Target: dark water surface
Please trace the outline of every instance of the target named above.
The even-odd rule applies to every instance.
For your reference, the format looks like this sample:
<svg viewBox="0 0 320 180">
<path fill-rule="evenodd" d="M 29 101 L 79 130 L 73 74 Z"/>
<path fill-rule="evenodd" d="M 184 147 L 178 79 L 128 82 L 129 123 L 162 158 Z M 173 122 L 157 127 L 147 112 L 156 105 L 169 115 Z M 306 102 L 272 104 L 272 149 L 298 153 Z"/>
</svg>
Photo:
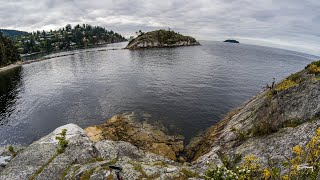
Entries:
<svg viewBox="0 0 320 180">
<path fill-rule="evenodd" d="M 0 145 L 16 143 L 17 144 L 27 144 L 47 134 L 59 126 L 69 123 L 74 123 L 83 127 L 104 122 L 108 118 L 116 114 L 131 111 L 148 113 L 152 115 L 152 119 L 160 121 L 172 131 L 183 135 L 188 139 L 218 121 L 230 109 L 240 105 L 261 91 L 263 86 L 267 83 L 271 83 L 273 77 L 279 80 L 290 74 L 300 70 L 317 57 L 300 53 L 278 49 L 248 45 L 214 42 L 202 42 L 202 46 L 185 47 L 166 49 L 155 49 L 134 51 L 126 50 L 106 50 L 110 49 L 124 47 L 125 43 L 116 44 L 105 47 L 71 52 L 72 55 L 54 58 L 44 61 L 25 65 L 10 71 L 0 73 Z"/>
</svg>

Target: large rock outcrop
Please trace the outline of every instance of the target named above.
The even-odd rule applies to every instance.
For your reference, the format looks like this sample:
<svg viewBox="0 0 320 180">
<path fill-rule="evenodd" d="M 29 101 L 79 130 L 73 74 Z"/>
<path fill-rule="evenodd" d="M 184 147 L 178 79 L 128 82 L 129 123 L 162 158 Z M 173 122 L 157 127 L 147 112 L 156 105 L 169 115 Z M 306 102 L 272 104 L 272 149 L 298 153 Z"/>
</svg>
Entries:
<svg viewBox="0 0 320 180">
<path fill-rule="evenodd" d="M 82 128 L 73 124 L 69 124 L 58 128 L 55 131 L 26 147 L 17 154 L 4 168 L 0 173 L 0 180 L 12 180 L 49 179 L 53 180 L 58 179 L 93 179 L 97 180 L 112 179 L 117 179 L 117 172 L 120 171 L 120 176 L 124 179 L 187 179 L 190 177 L 198 177 L 198 174 L 187 164 L 181 164 L 164 157 L 144 151 L 133 145 L 127 142 L 121 141 L 117 141 L 103 140 L 95 143 L 91 141 Z M 57 154 L 57 149 L 59 145 L 55 137 L 59 136 L 63 129 L 67 130 L 66 140 L 69 142 L 64 152 Z M 6 148 L 0 148 L 1 151 L 9 156 Z"/>
<path fill-rule="evenodd" d="M 222 163 L 219 154 L 233 155 L 238 154 L 243 156 L 253 154 L 258 157 L 262 166 L 266 166 L 270 160 L 276 164 L 278 164 L 292 156 L 292 147 L 296 145 L 305 145 L 308 140 L 315 134 L 316 130 L 320 125 L 320 81 L 319 72 L 313 71 L 308 65 L 306 69 L 292 75 L 284 80 L 248 101 L 241 107 L 234 110 L 220 122 L 208 129 L 206 133 L 193 140 L 187 148 L 186 152 L 189 158 L 193 159 L 195 164 L 205 169 L 207 162 Z"/>
<path fill-rule="evenodd" d="M 183 143 L 183 137 L 178 135 L 167 135 L 166 132 L 167 132 L 165 128 L 159 124 L 155 125 L 149 121 L 147 116 L 143 117 L 139 119 L 137 114 L 133 113 L 124 113 L 126 114 L 116 115 L 108 120 L 103 124 L 84 128 L 91 140 L 97 142 L 101 140 L 125 141 L 130 143 L 146 151 L 152 152 L 174 160 L 179 159 L 183 161 L 180 155 L 184 148 Z"/>
<path fill-rule="evenodd" d="M 185 36 L 180 34 L 173 31 L 161 30 L 156 30 L 158 31 L 153 31 L 145 33 L 141 33 L 138 37 L 130 41 L 126 48 L 127 49 L 132 49 L 151 48 L 172 47 L 186 46 L 199 45 L 201 44 L 194 38 L 189 36 Z"/>
</svg>

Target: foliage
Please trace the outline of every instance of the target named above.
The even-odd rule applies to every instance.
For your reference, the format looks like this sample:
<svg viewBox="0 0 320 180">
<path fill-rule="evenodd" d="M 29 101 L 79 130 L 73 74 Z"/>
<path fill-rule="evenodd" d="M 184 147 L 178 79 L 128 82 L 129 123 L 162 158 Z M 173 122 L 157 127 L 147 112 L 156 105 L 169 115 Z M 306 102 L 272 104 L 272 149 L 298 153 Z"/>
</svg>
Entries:
<svg viewBox="0 0 320 180">
<path fill-rule="evenodd" d="M 99 44 L 121 42 L 126 41 L 126 39 L 121 35 L 113 31 L 109 31 L 104 28 L 97 26 L 92 26 L 88 24 L 79 25 L 79 24 L 73 27 L 69 24 L 64 27 L 58 30 L 42 31 L 38 31 L 25 35 L 16 36 L 14 39 L 16 45 L 19 49 L 20 53 L 28 53 L 45 52 L 49 53 L 50 52 L 62 50 L 66 50 L 78 48 L 84 48 L 95 45 Z"/>
<path fill-rule="evenodd" d="M 270 119 L 265 118 L 263 119 L 257 123 L 254 123 L 253 128 L 251 131 L 252 132 L 252 136 L 261 136 L 273 133 L 278 131 L 279 128 L 274 125 L 273 124 L 271 120 L 270 122 Z"/>
<path fill-rule="evenodd" d="M 297 145 L 292 148 L 293 157 L 284 162 L 282 166 L 285 171 L 281 171 L 279 168 L 275 167 L 271 161 L 268 166 L 262 169 L 257 162 L 257 158 L 252 155 L 247 156 L 244 158 L 244 162 L 235 168 L 228 168 L 224 165 L 220 166 L 215 165 L 210 167 L 205 173 L 206 179 L 219 179 L 223 180 L 236 179 L 243 180 L 258 179 L 273 180 L 277 179 L 288 180 L 296 180 L 305 179 L 316 180 L 318 175 L 320 172 L 320 128 L 318 128 L 315 135 L 307 142 L 305 146 Z"/>
<path fill-rule="evenodd" d="M 0 33 L 0 67 L 3 66 L 10 65 L 8 64 L 14 63 L 20 60 L 20 57 L 18 53 L 17 49 L 13 43 L 12 40 L 7 37 L 3 36 L 1 32 Z"/>
<path fill-rule="evenodd" d="M 70 141 L 66 140 L 66 135 L 67 129 L 62 129 L 62 131 L 59 135 L 61 136 L 55 136 L 56 140 L 58 140 L 58 145 L 59 145 L 57 149 L 55 154 L 43 165 L 32 175 L 30 176 L 29 180 L 33 180 L 34 179 L 49 165 L 58 155 L 62 154 L 67 146 L 68 146 L 69 142 Z"/>
<path fill-rule="evenodd" d="M 8 38 L 13 38 L 17 36 L 26 35 L 30 34 L 29 33 L 24 31 L 13 30 L 5 29 L 0 29 L 0 32 L 5 36 L 10 37 Z"/>
<path fill-rule="evenodd" d="M 297 86 L 297 83 L 289 79 L 287 79 L 283 81 L 278 84 L 276 88 L 276 91 L 279 91 L 277 92 L 282 91 L 288 89 L 291 87 L 295 86 L 296 84 Z"/>
<path fill-rule="evenodd" d="M 222 152 L 219 152 L 217 153 L 220 158 L 221 159 L 224 166 L 229 169 L 234 169 L 236 164 L 237 164 L 242 160 L 242 156 L 240 154 L 228 155 Z"/>
<path fill-rule="evenodd" d="M 215 166 L 211 166 L 205 173 L 205 179 L 222 180 L 228 180 L 239 179 L 239 178 L 235 172 L 226 168 L 225 166 L 220 166 L 220 167 L 216 165 Z"/>
<path fill-rule="evenodd" d="M 56 140 L 58 140 L 58 145 L 59 145 L 57 149 L 57 153 L 61 154 L 62 153 L 64 152 L 66 147 L 68 146 L 69 142 L 70 141 L 66 140 L 66 135 L 67 129 L 63 129 L 61 133 L 60 132 L 60 136 L 56 136 Z"/>
<path fill-rule="evenodd" d="M 287 175 L 290 179 L 304 179 L 307 177 L 310 179 L 316 179 L 318 174 L 320 171 L 320 158 L 319 154 L 320 150 L 320 128 L 318 128 L 315 135 L 307 143 L 304 147 L 299 145 L 294 146 L 292 149 L 293 152 L 295 157 L 289 160 L 289 173 L 285 175 Z"/>
<path fill-rule="evenodd" d="M 296 127 L 302 124 L 302 123 L 303 122 L 298 119 L 293 119 L 289 120 L 285 122 L 284 121 L 283 127 Z"/>
<path fill-rule="evenodd" d="M 243 141 L 249 137 L 250 133 L 251 132 L 244 132 L 234 127 L 232 127 L 231 130 L 231 132 L 234 132 L 237 136 L 237 140 L 239 141 Z"/>
<path fill-rule="evenodd" d="M 91 175 L 93 174 L 95 169 L 93 168 L 87 171 L 81 175 L 80 180 L 89 180 Z"/>
<path fill-rule="evenodd" d="M 291 80 L 296 83 L 298 84 L 298 83 L 302 82 L 302 75 L 303 71 L 298 71 L 300 72 L 297 72 L 293 74 L 290 75 L 287 79 Z"/>
<path fill-rule="evenodd" d="M 17 154 L 15 151 L 13 146 L 11 144 L 8 148 L 8 151 L 11 153 L 12 157 L 15 157 Z"/>
<path fill-rule="evenodd" d="M 60 154 L 56 153 L 55 153 L 48 161 L 37 170 L 34 174 L 29 177 L 29 180 L 34 180 L 47 166 Z"/>
<path fill-rule="evenodd" d="M 307 67 L 307 71 L 308 70 L 310 74 L 316 74 L 316 75 L 320 74 L 320 61 L 317 61 L 312 63 Z"/>
<path fill-rule="evenodd" d="M 179 171 L 189 178 L 199 177 L 199 176 L 196 172 L 183 168 Z"/>
<path fill-rule="evenodd" d="M 219 166 L 215 165 L 210 167 L 205 173 L 205 178 L 207 179 L 230 180 L 236 179 L 243 180 L 249 180 L 262 175 L 262 172 L 257 162 L 257 160 L 254 155 L 249 155 L 244 158 L 244 162 L 239 166 L 234 167 L 236 168 L 230 169 L 225 166 L 226 165 Z"/>
<path fill-rule="evenodd" d="M 161 44 L 166 44 L 170 45 L 175 43 L 179 41 L 189 41 L 192 43 L 196 42 L 196 41 L 193 37 L 187 36 L 182 35 L 176 32 L 171 30 L 167 30 L 161 29 L 162 30 L 153 31 L 145 33 L 139 31 L 140 34 L 139 35 L 136 39 L 147 42 L 158 42 Z M 129 45 L 135 41 L 135 40 L 131 41 L 128 45 Z"/>
</svg>

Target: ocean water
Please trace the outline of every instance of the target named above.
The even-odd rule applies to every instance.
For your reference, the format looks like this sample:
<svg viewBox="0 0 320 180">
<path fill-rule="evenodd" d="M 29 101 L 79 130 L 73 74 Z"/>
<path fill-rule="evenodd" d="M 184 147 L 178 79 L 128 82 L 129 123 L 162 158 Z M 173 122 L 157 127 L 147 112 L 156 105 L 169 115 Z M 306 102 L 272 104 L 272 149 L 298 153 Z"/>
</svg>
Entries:
<svg viewBox="0 0 320 180">
<path fill-rule="evenodd" d="M 203 41 L 201 46 L 196 46 L 173 48 L 137 50 L 131 51 L 122 49 L 127 43 L 120 43 L 92 49 L 74 51 L 51 55 L 52 59 L 25 65 L 9 71 L 0 73 L 0 145 L 11 144 L 28 144 L 49 133 L 56 128 L 67 123 L 75 123 L 82 127 L 102 123 L 113 115 L 128 112 L 133 112 L 149 114 L 152 120 L 160 122 L 173 133 L 182 134 L 187 142 L 192 137 L 219 121 L 230 110 L 240 105 L 253 96 L 261 92 L 266 83 L 271 83 L 274 78 L 278 81 L 294 72 L 303 69 L 309 62 L 320 58 L 311 55 L 280 49 L 249 45 L 217 42 Z"/>
</svg>

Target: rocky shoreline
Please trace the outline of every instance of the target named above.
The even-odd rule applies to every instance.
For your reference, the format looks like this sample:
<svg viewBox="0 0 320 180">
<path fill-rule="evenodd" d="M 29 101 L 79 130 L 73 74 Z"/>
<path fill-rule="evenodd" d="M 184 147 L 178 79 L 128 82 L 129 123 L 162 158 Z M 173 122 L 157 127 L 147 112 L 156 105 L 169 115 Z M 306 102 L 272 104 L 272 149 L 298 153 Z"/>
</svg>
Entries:
<svg viewBox="0 0 320 180">
<path fill-rule="evenodd" d="M 158 31 L 153 31 L 145 33 L 142 33 L 137 37 L 129 42 L 125 49 L 135 50 L 136 49 L 157 48 L 168 48 L 172 47 L 191 46 L 200 45 L 200 43 L 194 38 L 189 36 L 185 36 L 170 30 L 156 30 Z"/>
<path fill-rule="evenodd" d="M 20 61 L 18 62 L 17 62 L 13 64 L 8 65 L 0 68 L 0 73 L 3 72 L 7 71 L 8 70 L 16 68 L 22 66 L 24 63 Z"/>
<path fill-rule="evenodd" d="M 0 179 L 110 179 L 116 179 L 120 172 L 122 179 L 207 179 L 208 171 L 212 164 L 218 167 L 230 168 L 229 172 L 236 177 L 231 168 L 237 166 L 249 168 L 256 167 L 264 169 L 253 175 L 257 178 L 270 177 L 270 162 L 272 162 L 272 168 L 277 170 L 278 174 L 273 176 L 280 178 L 290 171 L 282 163 L 288 159 L 296 158 L 298 154 L 304 152 L 303 147 L 313 142 L 315 138 L 320 138 L 320 73 L 320 60 L 309 65 L 303 70 L 291 75 L 276 85 L 267 86 L 264 92 L 254 97 L 242 106 L 230 112 L 222 121 L 211 127 L 203 134 L 195 139 L 187 146 L 183 147 L 183 136 L 168 134 L 164 127 L 149 120 L 145 116 L 139 121 L 135 113 L 127 113 L 114 116 L 102 124 L 88 127 L 83 129 L 74 124 L 69 124 L 58 128 L 48 135 L 26 147 L 17 146 L 0 148 Z M 309 167 L 307 163 L 291 167 Z M 259 157 L 254 161 L 260 166 L 253 166 L 253 157 Z M 251 162 L 251 166 L 243 166 L 249 161 Z M 250 155 L 251 158 L 238 158 Z M 66 133 L 62 134 L 65 128 Z"/>
</svg>

